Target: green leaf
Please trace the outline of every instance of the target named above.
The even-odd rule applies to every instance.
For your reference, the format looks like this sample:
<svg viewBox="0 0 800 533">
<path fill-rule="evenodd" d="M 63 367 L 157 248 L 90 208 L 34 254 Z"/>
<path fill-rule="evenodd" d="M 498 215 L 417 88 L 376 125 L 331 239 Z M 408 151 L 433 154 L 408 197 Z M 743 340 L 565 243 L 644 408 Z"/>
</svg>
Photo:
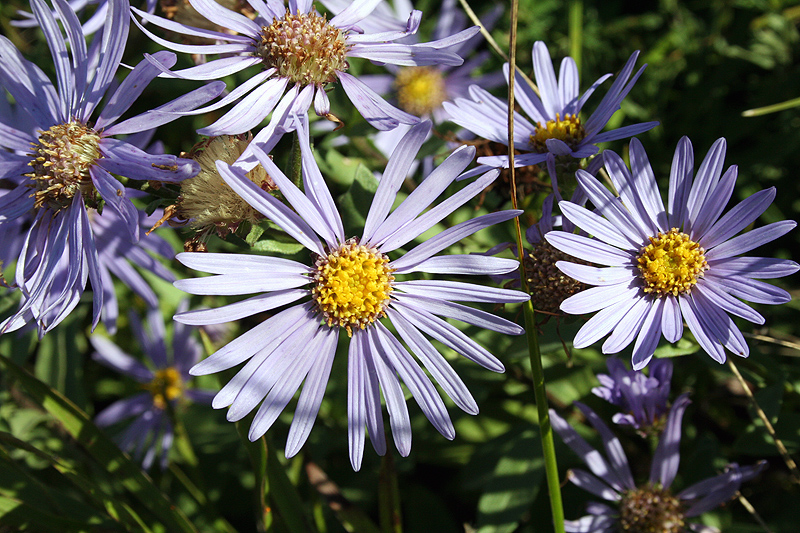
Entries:
<svg viewBox="0 0 800 533">
<path fill-rule="evenodd" d="M 258 252 L 271 253 L 275 253 L 283 255 L 293 255 L 298 253 L 305 248 L 303 245 L 296 242 L 284 242 L 268 239 L 259 241 L 252 243 L 252 250 Z"/>
<path fill-rule="evenodd" d="M 151 531 L 144 522 L 129 506 L 110 495 L 105 494 L 104 490 L 89 476 L 78 472 L 65 462 L 19 439 L 8 433 L 0 432 L 0 442 L 27 452 L 41 459 L 62 474 L 64 478 L 93 502 L 97 508 L 104 510 L 111 515 L 111 519 L 124 521 L 132 530 L 140 530 L 146 532 Z"/>
<path fill-rule="evenodd" d="M 0 359 L 9 375 L 13 375 L 27 392 L 30 398 L 49 413 L 61 423 L 65 431 L 71 435 L 101 467 L 111 475 L 151 512 L 170 531 L 196 532 L 195 528 L 179 508 L 173 505 L 136 463 L 120 450 L 112 440 L 108 437 L 89 419 L 88 415 L 60 393 L 39 380 L 1 354 Z"/>
<path fill-rule="evenodd" d="M 249 232 L 245 239 L 245 240 L 250 246 L 254 246 L 257 242 L 264 232 L 264 228 L 257 224 L 252 224 Z"/>
<path fill-rule="evenodd" d="M 497 449 L 494 456 L 498 458 L 492 473 L 484 485 L 483 493 L 478 503 L 478 514 L 477 521 L 478 531 L 482 533 L 509 533 L 517 529 L 517 525 L 531 506 L 538 493 L 544 474 L 544 460 L 539 454 L 541 447 L 538 441 L 538 433 L 530 428 L 518 432 L 514 435 L 505 435 L 496 442 Z"/>
<path fill-rule="evenodd" d="M 364 225 L 368 211 L 378 187 L 378 181 L 369 169 L 363 165 L 359 165 L 355 172 L 354 180 L 348 191 L 338 198 L 338 203 L 345 227 L 351 229 L 348 233 L 352 234 L 354 229 L 361 227 Z"/>
</svg>

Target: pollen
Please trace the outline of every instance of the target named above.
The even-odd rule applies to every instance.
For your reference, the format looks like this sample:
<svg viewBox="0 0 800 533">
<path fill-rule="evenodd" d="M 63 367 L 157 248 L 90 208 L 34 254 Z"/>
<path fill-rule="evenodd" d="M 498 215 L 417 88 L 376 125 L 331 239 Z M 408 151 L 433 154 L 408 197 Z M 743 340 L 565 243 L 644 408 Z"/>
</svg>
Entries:
<svg viewBox="0 0 800 533">
<path fill-rule="evenodd" d="M 537 123 L 534 134 L 530 136 L 529 140 L 532 150 L 538 153 L 547 153 L 548 149 L 546 145 L 546 140 L 551 139 L 557 139 L 562 141 L 574 150 L 578 145 L 586 136 L 586 132 L 579 117 L 575 114 L 565 114 L 562 120 L 560 113 L 556 113 L 556 119 L 547 121 L 545 125 L 540 122 Z"/>
<path fill-rule="evenodd" d="M 538 311 L 553 314 L 563 314 L 560 310 L 560 306 L 563 301 L 573 295 L 586 289 L 586 285 L 573 279 L 560 271 L 555 264 L 559 261 L 567 261 L 580 264 L 589 265 L 590 263 L 569 255 L 556 249 L 545 240 L 535 244 L 525 258 L 525 268 L 528 288 L 534 308 Z"/>
<path fill-rule="evenodd" d="M 346 54 L 348 47 L 344 32 L 327 21 L 326 16 L 321 16 L 314 11 L 304 14 L 293 15 L 289 12 L 281 19 L 274 18 L 272 24 L 262 28 L 261 39 L 257 46 L 256 54 L 261 57 L 266 68 L 275 68 L 278 76 L 288 78 L 294 83 L 304 86 L 312 84 L 319 86 L 335 81 L 338 73 L 347 70 Z"/>
<path fill-rule="evenodd" d="M 79 122 L 71 122 L 53 126 L 40 134 L 37 143 L 32 143 L 33 147 L 29 164 L 34 170 L 25 175 L 31 179 L 30 187 L 34 190 L 34 207 L 38 209 L 43 207 L 58 211 L 67 207 L 77 193 L 81 193 L 88 205 L 97 201 L 97 195 L 89 174 L 89 169 L 100 156 L 99 147 L 100 135 L 91 128 Z"/>
<path fill-rule="evenodd" d="M 345 328 L 351 337 L 354 326 L 363 329 L 385 314 L 385 310 L 388 305 L 394 279 L 393 270 L 388 266 L 389 258 L 374 247 L 361 246 L 356 239 L 351 239 L 324 257 L 317 257 L 313 279 L 315 284 L 312 290 L 312 297 L 315 301 L 317 308 L 329 326 L 337 326 Z"/>
<path fill-rule="evenodd" d="M 650 243 L 641 250 L 637 260 L 644 284 L 644 291 L 660 297 L 670 294 L 677 296 L 684 293 L 689 293 L 698 280 L 708 268 L 703 249 L 686 234 L 681 232 L 677 228 L 673 228 L 666 233 L 658 233 L 657 237 L 649 237 Z"/>
<path fill-rule="evenodd" d="M 401 70 L 394 82 L 396 87 L 399 106 L 407 112 L 420 117 L 429 115 L 447 99 L 447 94 L 443 76 L 441 71 L 434 67 L 408 67 Z"/>
<path fill-rule="evenodd" d="M 684 526 L 685 513 L 679 499 L 672 495 L 668 489 L 647 486 L 643 488 L 629 491 L 625 493 L 620 501 L 619 531 L 627 533 L 679 533 L 685 531 Z"/>
<path fill-rule="evenodd" d="M 189 220 L 188 226 L 200 232 L 204 237 L 215 231 L 222 237 L 236 230 L 242 222 L 258 224 L 264 217 L 228 186 L 217 171 L 216 160 L 232 164 L 242 155 L 252 139 L 250 135 L 240 135 L 232 136 L 224 135 L 207 139 L 194 146 L 188 155 L 200 165 L 201 170 L 196 176 L 181 182 L 181 193 L 178 203 L 178 213 L 181 218 Z M 245 175 L 263 191 L 269 192 L 278 188 L 263 167 L 259 164 Z"/>
<path fill-rule="evenodd" d="M 143 388 L 150 392 L 153 398 L 153 403 L 155 407 L 162 410 L 166 408 L 168 402 L 174 401 L 182 395 L 183 389 L 183 383 L 179 371 L 174 367 L 167 367 L 167 368 L 156 371 L 153 380 L 143 385 Z"/>
</svg>

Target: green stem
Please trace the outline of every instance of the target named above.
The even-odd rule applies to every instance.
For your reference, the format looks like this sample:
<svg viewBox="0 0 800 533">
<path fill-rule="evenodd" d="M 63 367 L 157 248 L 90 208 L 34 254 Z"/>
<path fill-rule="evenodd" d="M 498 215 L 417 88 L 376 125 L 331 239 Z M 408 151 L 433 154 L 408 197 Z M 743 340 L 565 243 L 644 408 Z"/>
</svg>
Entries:
<svg viewBox="0 0 800 533">
<path fill-rule="evenodd" d="M 559 533 L 565 533 L 563 508 L 552 426 L 550 421 L 548 401 L 546 395 L 545 380 L 538 340 L 538 334 L 534 308 L 531 301 L 527 301 L 524 306 L 525 326 L 531 364 L 535 398 L 542 446 L 545 463 L 545 472 L 555 531 Z M 524 290 L 528 292 L 527 283 L 523 281 Z"/>
<path fill-rule="evenodd" d="M 545 461 L 545 470 L 555 533 L 565 533 L 564 517 L 552 427 L 550 421 L 543 369 L 539 347 L 537 326 L 532 302 L 528 300 L 524 305 L 525 327 L 533 377 L 533 382 L 543 453 Z M 509 75 L 508 108 L 508 140 L 509 166 L 512 206 L 516 210 L 518 206 L 516 191 L 514 151 L 514 97 L 515 77 Z M 519 0 L 511 0 L 511 19 L 509 39 L 509 61 L 510 71 L 514 72 L 516 68 L 516 44 Z M 519 217 L 515 217 L 515 223 L 517 247 L 520 264 L 520 278 L 523 291 L 529 294 L 524 261 L 524 252 L 521 227 Z"/>
<path fill-rule="evenodd" d="M 293 137 L 292 135 L 293 142 L 290 156 L 291 162 L 291 178 L 293 183 L 303 191 L 302 172 L 302 156 L 299 135 L 299 131 L 295 130 Z"/>
<path fill-rule="evenodd" d="M 393 458 L 390 451 L 382 457 L 379 478 L 379 510 L 381 531 L 384 533 L 402 533 L 403 529 L 402 526 L 398 480 Z"/>
<path fill-rule="evenodd" d="M 743 117 L 754 117 L 785 110 L 800 106 L 800 97 L 798 97 L 781 103 L 769 105 L 764 107 L 747 110 L 741 113 Z"/>
<path fill-rule="evenodd" d="M 574 59 L 579 75 L 581 70 L 582 48 L 583 12 L 583 0 L 571 0 L 569 8 L 569 28 L 570 56 Z"/>
</svg>

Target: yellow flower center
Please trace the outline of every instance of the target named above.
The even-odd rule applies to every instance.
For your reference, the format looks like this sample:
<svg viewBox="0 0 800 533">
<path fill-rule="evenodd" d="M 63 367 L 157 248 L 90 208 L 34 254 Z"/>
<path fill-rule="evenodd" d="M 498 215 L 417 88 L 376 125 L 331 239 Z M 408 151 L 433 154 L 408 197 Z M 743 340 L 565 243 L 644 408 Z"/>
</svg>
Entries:
<svg viewBox="0 0 800 533">
<path fill-rule="evenodd" d="M 316 270 L 313 277 L 315 285 L 311 292 L 317 308 L 329 326 L 337 325 L 346 328 L 348 335 L 352 335 L 352 328 L 357 327 L 363 329 L 385 314 L 385 310 L 388 305 L 394 279 L 392 275 L 393 270 L 388 266 L 389 258 L 376 249 L 361 245 L 354 239 L 350 239 L 338 249 L 332 251 L 325 257 L 318 257 L 315 264 Z"/>
<path fill-rule="evenodd" d="M 174 367 L 169 367 L 155 372 L 155 376 L 152 381 L 142 386 L 152 394 L 154 406 L 162 410 L 166 408 L 167 402 L 173 401 L 181 396 L 183 389 L 183 383 L 179 371 Z"/>
<path fill-rule="evenodd" d="M 401 70 L 395 80 L 398 102 L 400 107 L 407 112 L 417 116 L 427 116 L 447 99 L 447 95 L 443 76 L 440 70 L 434 67 L 408 67 Z"/>
<path fill-rule="evenodd" d="M 682 508 L 680 500 L 671 494 L 668 489 L 662 489 L 648 486 L 626 492 L 620 501 L 619 531 L 627 533 L 679 533 L 685 531 L 684 526 L 685 513 Z"/>
<path fill-rule="evenodd" d="M 267 68 L 276 68 L 277 74 L 303 86 L 313 84 L 319 86 L 336 80 L 338 72 L 346 71 L 348 67 L 346 56 L 348 48 L 344 32 L 340 29 L 329 24 L 325 17 L 313 11 L 306 14 L 293 15 L 288 12 L 282 19 L 273 19 L 273 24 L 262 28 L 261 40 L 257 47 L 257 54 L 262 57 Z"/>
<path fill-rule="evenodd" d="M 648 293 L 653 293 L 660 297 L 671 293 L 675 296 L 689 292 L 708 267 L 704 254 L 704 250 L 686 234 L 681 232 L 677 228 L 673 228 L 666 233 L 660 233 L 655 237 L 649 237 L 650 244 L 644 247 L 638 257 L 638 266 L 645 284 L 644 290 Z"/>
<path fill-rule="evenodd" d="M 30 187 L 34 190 L 34 208 L 48 207 L 56 211 L 67 207 L 78 192 L 82 193 L 86 203 L 96 201 L 95 192 L 88 170 L 100 156 L 99 148 L 100 136 L 91 128 L 78 122 L 71 122 L 56 125 L 41 133 L 30 154 L 32 160 L 28 163 L 34 170 L 25 175 L 31 179 Z"/>
<path fill-rule="evenodd" d="M 535 133 L 531 135 L 529 141 L 533 151 L 540 153 L 545 153 L 549 151 L 546 145 L 546 140 L 551 139 L 559 139 L 565 143 L 574 150 L 578 145 L 586 136 L 586 132 L 582 125 L 579 117 L 574 114 L 566 114 L 562 120 L 558 112 L 555 120 L 549 120 L 544 126 L 539 121 L 536 126 Z"/>
</svg>

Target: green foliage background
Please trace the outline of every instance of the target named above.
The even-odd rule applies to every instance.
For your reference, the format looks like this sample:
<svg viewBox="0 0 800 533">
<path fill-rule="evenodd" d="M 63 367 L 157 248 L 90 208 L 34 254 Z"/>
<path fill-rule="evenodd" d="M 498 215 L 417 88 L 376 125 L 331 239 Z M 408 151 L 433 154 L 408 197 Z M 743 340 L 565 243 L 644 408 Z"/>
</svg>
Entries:
<svg viewBox="0 0 800 533">
<path fill-rule="evenodd" d="M 34 334 L 0 336 L 0 353 L 32 374 L 28 375 L 4 363 L 0 375 L 0 531 L 255 531 L 261 519 L 275 531 L 395 531 L 399 519 L 405 531 L 543 532 L 551 529 L 525 342 L 469 327 L 465 331 L 500 357 L 507 372 L 496 375 L 448 354 L 481 408 L 479 416 L 467 416 L 448 403 L 458 434 L 451 443 L 440 436 L 410 401 L 414 434 L 411 456 L 402 459 L 390 445 L 390 456 L 382 460 L 367 447 L 361 472 L 353 472 L 347 458 L 346 361 L 338 356 L 316 426 L 301 454 L 287 462 L 282 451 L 293 410 L 290 406 L 264 440 L 248 445 L 220 410 L 194 405 L 179 409 L 183 430 L 172 452 L 170 469 L 143 474 L 88 420 L 111 402 L 136 390 L 135 385 L 91 361 L 87 302 L 39 343 Z M 520 6 L 518 65 L 530 73 L 532 43 L 544 39 L 556 60 L 571 53 L 580 43 L 582 90 L 602 74 L 616 71 L 636 49 L 648 68 L 608 127 L 658 119 L 662 126 L 640 136 L 657 176 L 666 188 L 673 151 L 681 135 L 691 137 L 698 163 L 716 138 L 727 137 L 727 164 L 739 165 L 739 180 L 734 196 L 740 200 L 763 188 L 777 186 L 778 198 L 757 224 L 796 218 L 800 205 L 800 112 L 797 108 L 757 117 L 742 117 L 742 111 L 800 97 L 800 2 L 758 0 L 660 2 L 523 0 Z M 735 501 L 702 517 L 705 522 L 731 533 L 796 531 L 796 508 L 800 492 L 728 367 L 717 365 L 687 337 L 674 346 L 663 345 L 657 353 L 675 358 L 672 397 L 691 390 L 693 402 L 685 418 L 678 489 L 720 472 L 729 463 L 751 464 L 761 458 L 769 460 L 769 470 L 741 489 L 759 516 Z M 743 330 L 763 340 L 750 339 L 751 358 L 736 361 L 791 455 L 800 452 L 800 338 L 797 299 L 785 306 L 757 308 L 768 319 L 764 328 L 742 323 Z M 596 348 L 564 351 L 582 322 L 574 318 L 545 323 L 541 335 L 550 400 L 594 445 L 600 442 L 570 407 L 571 401 L 583 400 L 609 421 L 614 409 L 589 393 L 607 359 Z M 382 169 L 386 162 L 366 137 L 370 130 L 353 110 L 341 112 L 346 129 L 317 136 L 318 160 L 340 199 L 348 227 L 358 227 L 375 186 L 371 171 Z M 50 54 L 39 31 L 13 29 L 8 23 L 23 2 L 11 0 L 0 5 L 2 32 L 55 80 Z M 188 150 L 196 141 L 193 130 L 208 124 L 213 117 L 196 117 L 158 132 L 170 154 Z M 637 479 L 646 479 L 651 454 L 649 443 L 619 428 Z M 460 252 L 483 251 L 512 237 L 511 225 L 484 231 L 458 245 Z M 478 212 L 509 207 L 508 195 L 493 188 L 479 205 L 471 204 L 445 222 L 450 225 Z M 165 101 L 195 84 L 157 79 L 138 106 Z M 760 254 L 800 260 L 800 232 L 795 231 L 760 250 Z M 159 48 L 133 27 L 125 58 L 130 65 Z M 580 517 L 590 496 L 568 484 L 563 491 L 567 518 Z M 171 316 L 183 293 L 151 276 L 166 316 Z M 438 2 L 422 0 L 424 36 L 433 28 Z M 124 315 L 115 342 L 139 355 Z M 560 472 L 580 465 L 576 457 L 557 441 Z M 525 199 L 527 223 L 535 221 L 544 191 Z M 143 309 L 143 304 L 120 284 L 121 308 Z M 509 20 L 505 15 L 491 34 L 506 48 Z M 197 378 L 196 386 L 217 390 L 230 376 Z M 350 109 L 338 88 L 331 94 L 334 111 Z M 352 73 L 381 72 L 380 67 L 354 61 Z M 193 305 L 218 306 L 220 297 L 194 297 Z M 582 14 L 581 32 L 570 31 L 569 13 Z M 797 296 L 798 279 L 794 277 L 776 281 Z M 209 247 L 233 251 L 237 245 L 213 240 Z M 440 139 L 426 149 L 442 155 L 447 149 Z M 179 250 L 182 242 L 177 234 L 161 231 Z M 0 298 L 0 311 L 14 308 L 13 298 Z M 450 138 L 455 127 L 437 126 L 441 138 Z M 494 56 L 483 71 L 498 69 L 503 62 Z M 334 138 L 346 134 L 350 142 L 334 148 Z M 176 262 L 170 263 L 180 278 L 190 275 Z M 608 147 L 624 154 L 627 144 L 619 141 Z M 252 318 L 237 325 L 242 332 L 256 323 Z M 322 471 L 337 489 L 318 482 Z M 279 245 L 262 239 L 262 250 Z M 513 320 L 518 308 L 503 311 Z M 191 65 L 180 56 L 178 67 Z M 290 152 L 283 144 L 277 154 Z"/>
</svg>

